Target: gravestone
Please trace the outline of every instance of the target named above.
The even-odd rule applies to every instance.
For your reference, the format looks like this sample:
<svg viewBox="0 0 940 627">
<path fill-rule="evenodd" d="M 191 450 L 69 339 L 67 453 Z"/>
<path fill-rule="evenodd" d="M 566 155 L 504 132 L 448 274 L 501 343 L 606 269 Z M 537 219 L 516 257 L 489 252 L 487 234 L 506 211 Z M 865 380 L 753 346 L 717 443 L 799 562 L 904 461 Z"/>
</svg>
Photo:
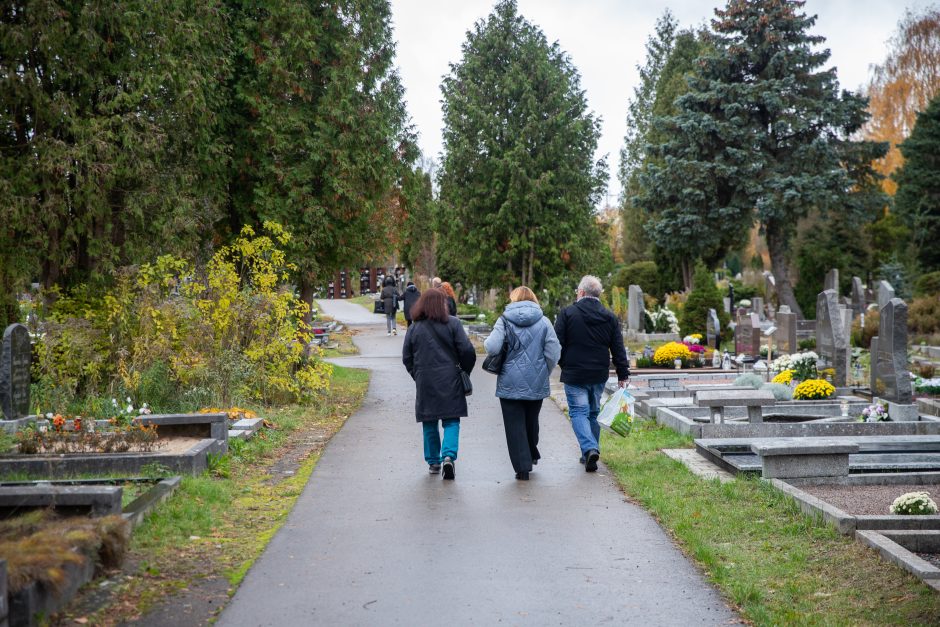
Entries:
<svg viewBox="0 0 940 627">
<path fill-rule="evenodd" d="M 798 352 L 797 335 L 797 315 L 791 312 L 788 306 L 785 305 L 780 308 L 776 315 L 776 323 L 777 329 L 775 333 L 775 342 L 777 346 L 777 352 L 791 354 Z"/>
<path fill-rule="evenodd" d="M 5 419 L 12 420 L 27 416 L 29 412 L 31 346 L 27 327 L 21 324 L 12 324 L 4 331 L 0 353 L 0 411 Z"/>
<path fill-rule="evenodd" d="M 764 313 L 764 299 L 761 297 L 754 297 L 752 300 L 752 311 L 759 316 L 759 319 L 763 319 L 765 314 Z"/>
<path fill-rule="evenodd" d="M 748 356 L 755 357 L 759 355 L 761 333 L 758 316 L 754 313 L 740 316 L 737 324 L 734 330 L 735 334 L 735 348 L 736 354 L 744 354 Z"/>
<path fill-rule="evenodd" d="M 872 390 L 875 395 L 892 403 L 905 404 L 912 404 L 912 388 L 908 370 L 907 339 L 907 314 L 908 308 L 905 302 L 898 298 L 893 298 L 881 309 L 879 321 L 879 334 L 872 345 L 873 364 L 872 368 L 873 378 Z"/>
<path fill-rule="evenodd" d="M 731 299 L 728 297 L 723 297 L 723 307 L 725 312 L 729 314 L 731 314 Z"/>
<path fill-rule="evenodd" d="M 878 282 L 877 297 L 877 302 L 879 310 L 886 305 L 889 301 L 895 297 L 895 291 L 888 281 L 882 280 Z"/>
<path fill-rule="evenodd" d="M 706 342 L 709 347 L 717 349 L 719 345 L 719 340 L 721 331 L 719 319 L 716 310 L 709 308 L 706 323 Z"/>
<path fill-rule="evenodd" d="M 848 330 L 845 326 L 843 310 L 840 309 L 837 291 L 829 289 L 820 293 L 817 298 L 816 321 L 816 333 L 817 351 L 822 363 L 818 364 L 820 369 L 830 367 L 834 369 L 833 384 L 837 387 L 842 387 L 846 385 L 850 362 L 851 353 Z"/>
<path fill-rule="evenodd" d="M 851 307 L 853 315 L 853 318 L 861 315 L 864 313 L 866 305 L 866 299 L 865 290 L 861 280 L 858 276 L 852 277 L 851 303 L 852 303 Z"/>
<path fill-rule="evenodd" d="M 834 268 L 825 274 L 824 285 L 824 291 L 829 290 L 835 290 L 838 298 L 839 286 L 839 270 Z"/>
<path fill-rule="evenodd" d="M 642 289 L 637 285 L 629 285 L 628 292 L 628 329 L 641 333 L 645 331 L 645 309 Z"/>
</svg>

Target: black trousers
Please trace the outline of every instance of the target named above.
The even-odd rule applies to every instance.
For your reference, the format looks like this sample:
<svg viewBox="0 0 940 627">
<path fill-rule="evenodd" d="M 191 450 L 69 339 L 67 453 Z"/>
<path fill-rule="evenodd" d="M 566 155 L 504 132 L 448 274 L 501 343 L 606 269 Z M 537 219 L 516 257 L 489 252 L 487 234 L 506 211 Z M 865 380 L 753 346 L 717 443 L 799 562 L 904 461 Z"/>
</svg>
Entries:
<svg viewBox="0 0 940 627">
<path fill-rule="evenodd" d="M 504 399 L 500 400 L 508 449 L 512 466 L 516 472 L 528 472 L 532 470 L 533 460 L 541 459 L 537 448 L 539 437 L 539 425 L 538 418 L 543 400 L 526 400 Z"/>
</svg>

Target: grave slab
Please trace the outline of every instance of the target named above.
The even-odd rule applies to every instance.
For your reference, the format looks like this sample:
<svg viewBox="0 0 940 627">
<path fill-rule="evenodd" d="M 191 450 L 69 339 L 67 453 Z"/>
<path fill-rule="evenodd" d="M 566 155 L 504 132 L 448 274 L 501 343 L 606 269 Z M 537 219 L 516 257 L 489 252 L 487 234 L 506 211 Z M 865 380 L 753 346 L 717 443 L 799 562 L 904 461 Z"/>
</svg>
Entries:
<svg viewBox="0 0 940 627">
<path fill-rule="evenodd" d="M 27 326 L 20 324 L 13 324 L 5 328 L 0 349 L 0 412 L 5 420 L 15 420 L 29 415 L 30 391 L 30 379 L 31 345 Z"/>
<path fill-rule="evenodd" d="M 49 485 L 33 485 L 29 486 L 0 486 L 0 516 L 9 516 L 28 509 L 49 508 L 74 513 L 88 512 L 93 516 L 102 516 L 121 513 L 121 501 L 123 490 L 120 486 L 71 486 Z"/>
</svg>

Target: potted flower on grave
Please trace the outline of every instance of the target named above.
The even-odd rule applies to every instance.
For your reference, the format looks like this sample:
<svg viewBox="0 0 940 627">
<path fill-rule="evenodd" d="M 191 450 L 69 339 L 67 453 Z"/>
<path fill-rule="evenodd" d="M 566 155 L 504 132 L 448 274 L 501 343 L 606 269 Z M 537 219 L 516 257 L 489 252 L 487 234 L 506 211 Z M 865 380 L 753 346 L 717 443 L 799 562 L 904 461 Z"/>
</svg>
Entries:
<svg viewBox="0 0 940 627">
<path fill-rule="evenodd" d="M 862 410 L 860 421 L 865 422 L 881 422 L 890 420 L 888 413 L 887 405 L 882 403 L 874 403 Z"/>
<path fill-rule="evenodd" d="M 835 387 L 827 381 L 823 379 L 807 379 L 798 384 L 794 390 L 793 395 L 793 400 L 820 400 L 830 398 L 835 391 Z"/>
</svg>

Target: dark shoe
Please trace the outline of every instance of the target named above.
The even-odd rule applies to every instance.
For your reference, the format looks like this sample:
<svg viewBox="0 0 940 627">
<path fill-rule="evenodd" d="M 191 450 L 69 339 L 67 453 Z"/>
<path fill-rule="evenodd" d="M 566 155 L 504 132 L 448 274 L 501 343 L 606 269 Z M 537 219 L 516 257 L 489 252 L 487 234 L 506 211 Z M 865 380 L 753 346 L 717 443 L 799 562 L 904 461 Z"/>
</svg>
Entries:
<svg viewBox="0 0 940 627">
<path fill-rule="evenodd" d="M 439 464 L 430 464 L 429 467 L 429 473 L 432 474 L 439 474 L 441 470 L 441 465 Z"/>
<path fill-rule="evenodd" d="M 579 463 L 583 465 L 585 464 L 585 457 L 582 455 L 579 460 Z"/>
<path fill-rule="evenodd" d="M 538 465 L 539 458 L 533 458 L 532 461 L 533 466 L 536 465 Z"/>
<path fill-rule="evenodd" d="M 585 472 L 595 472 L 597 469 L 597 463 L 600 456 L 599 451 L 595 450 L 589 450 L 585 455 Z"/>
<path fill-rule="evenodd" d="M 515 476 L 517 480 L 521 480 L 528 481 L 529 479 L 529 472 L 517 472 Z"/>
<path fill-rule="evenodd" d="M 445 457 L 445 458 L 442 464 L 443 480 L 453 480 L 455 477 L 455 465 L 453 461 L 450 457 Z"/>
</svg>

